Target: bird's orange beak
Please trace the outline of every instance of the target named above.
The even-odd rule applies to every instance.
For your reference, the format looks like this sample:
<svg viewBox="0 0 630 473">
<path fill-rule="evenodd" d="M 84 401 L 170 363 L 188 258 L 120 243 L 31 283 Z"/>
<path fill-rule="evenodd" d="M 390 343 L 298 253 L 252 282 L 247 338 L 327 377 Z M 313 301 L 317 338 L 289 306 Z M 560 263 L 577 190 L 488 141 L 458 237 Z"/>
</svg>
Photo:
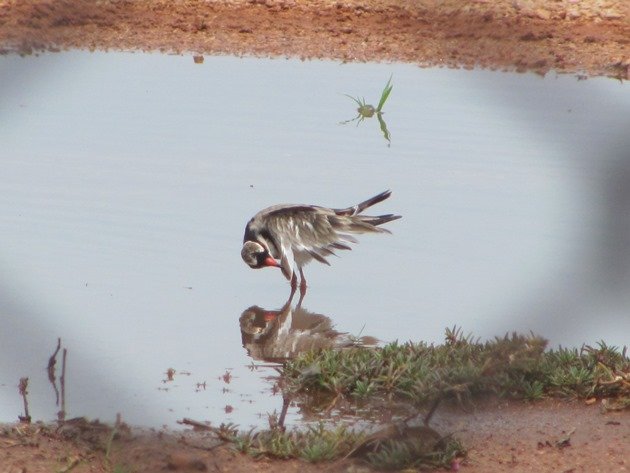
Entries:
<svg viewBox="0 0 630 473">
<path fill-rule="evenodd" d="M 265 266 L 276 267 L 281 267 L 281 266 L 273 257 L 269 256 L 264 260 L 264 264 Z"/>
</svg>

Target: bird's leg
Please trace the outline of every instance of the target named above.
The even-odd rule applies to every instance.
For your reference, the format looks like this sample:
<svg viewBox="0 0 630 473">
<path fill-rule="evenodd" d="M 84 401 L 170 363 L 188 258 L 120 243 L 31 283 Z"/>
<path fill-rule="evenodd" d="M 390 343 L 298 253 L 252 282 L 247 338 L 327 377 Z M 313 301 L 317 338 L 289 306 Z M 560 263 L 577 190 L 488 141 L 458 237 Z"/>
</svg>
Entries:
<svg viewBox="0 0 630 473">
<path fill-rule="evenodd" d="M 307 288 L 306 280 L 301 267 L 299 271 L 300 273 L 300 279 L 301 277 L 300 286 L 300 293 L 303 297 L 306 292 Z"/>
<path fill-rule="evenodd" d="M 305 296 L 305 291 L 303 294 L 301 291 L 299 299 L 296 305 L 296 310 L 300 309 L 304 298 Z"/>
<path fill-rule="evenodd" d="M 297 287 L 297 276 L 294 271 L 291 278 L 291 284 L 290 282 L 291 287 L 291 291 L 289 299 L 289 301 L 291 301 L 296 291 Z"/>
<path fill-rule="evenodd" d="M 292 289 L 292 290 L 288 299 L 282 307 L 279 312 L 282 313 L 286 312 L 291 306 L 292 300 L 296 291 Z"/>
</svg>

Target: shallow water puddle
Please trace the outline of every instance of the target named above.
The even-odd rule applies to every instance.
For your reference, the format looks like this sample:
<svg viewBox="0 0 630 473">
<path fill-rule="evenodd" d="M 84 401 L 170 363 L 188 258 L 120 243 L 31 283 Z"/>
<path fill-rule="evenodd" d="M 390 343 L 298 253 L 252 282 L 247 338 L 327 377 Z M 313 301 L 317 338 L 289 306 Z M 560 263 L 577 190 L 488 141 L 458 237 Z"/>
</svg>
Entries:
<svg viewBox="0 0 630 473">
<path fill-rule="evenodd" d="M 14 421 L 23 408 L 16 384 L 28 375 L 32 417 L 52 420 L 59 409 L 45 369 L 59 336 L 67 350 L 66 415 L 85 415 L 113 421 L 117 412 L 132 424 L 173 426 L 182 418 L 265 426 L 267 412 L 280 411 L 283 401 L 267 378 L 276 372 L 265 365 L 295 351 L 318 326 L 342 343 L 367 334 L 383 341 L 414 339 L 441 342 L 445 327 L 457 325 L 484 338 L 514 330 L 542 334 L 556 344 L 575 346 L 603 339 L 610 344 L 627 344 L 630 331 L 630 137 L 630 91 L 627 85 L 607 79 L 504 74 L 486 71 L 427 70 L 400 64 L 346 64 L 217 57 L 196 65 L 190 57 L 137 54 L 72 52 L 31 57 L 0 57 L 0 161 L 2 168 L 0 196 L 0 314 L 0 421 Z M 352 205 L 390 187 L 394 194 L 374 211 L 404 215 L 388 226 L 393 235 L 367 236 L 327 267 L 314 263 L 305 269 L 311 287 L 299 310 L 281 311 L 290 289 L 278 271 L 251 271 L 239 258 L 244 223 L 258 210 L 274 203 L 311 203 L 336 207 Z M 394 87 L 382 111 L 392 143 L 389 147 L 376 117 L 341 125 L 356 115 L 356 104 L 343 94 L 360 97 L 375 106 L 390 75 Z M 295 421 L 299 414 L 290 409 L 288 421 Z"/>
</svg>

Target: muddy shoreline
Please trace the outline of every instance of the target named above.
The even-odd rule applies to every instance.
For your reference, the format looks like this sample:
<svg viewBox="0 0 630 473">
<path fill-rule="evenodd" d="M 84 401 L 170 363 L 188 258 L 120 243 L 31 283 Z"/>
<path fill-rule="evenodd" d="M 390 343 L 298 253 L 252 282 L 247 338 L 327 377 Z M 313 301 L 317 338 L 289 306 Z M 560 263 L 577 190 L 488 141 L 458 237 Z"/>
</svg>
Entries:
<svg viewBox="0 0 630 473">
<path fill-rule="evenodd" d="M 623 0 L 565 0 L 554 2 L 539 0 L 473 0 L 469 1 L 405 0 L 323 0 L 314 2 L 301 0 L 149 1 L 36 0 L 32 1 L 0 0 L 0 48 L 3 53 L 29 54 L 37 51 L 66 49 L 159 51 L 203 55 L 219 54 L 332 59 L 343 61 L 398 61 L 426 66 L 477 67 L 545 73 L 549 70 L 630 79 L 630 3 Z"/>
<path fill-rule="evenodd" d="M 465 410 L 460 407 L 451 407 L 436 414 L 435 427 L 440 431 L 453 433 L 462 440 L 467 450 L 467 457 L 457 464 L 459 471 L 472 473 L 499 472 L 624 472 L 630 470 L 630 416 L 628 411 L 603 411 L 600 405 L 581 402 L 551 400 L 530 403 L 499 400 L 479 403 Z M 107 473 L 113 471 L 153 472 L 166 471 L 267 472 L 298 472 L 306 473 L 320 471 L 365 472 L 375 471 L 356 459 L 314 464 L 299 460 L 285 460 L 262 458 L 256 460 L 235 450 L 233 445 L 223 442 L 210 432 L 186 430 L 180 432 L 147 430 L 119 426 L 114 433 L 114 427 L 95 421 L 73 418 L 60 427 L 56 424 L 0 424 L 0 469 L 2 473 L 66 471 Z"/>
</svg>

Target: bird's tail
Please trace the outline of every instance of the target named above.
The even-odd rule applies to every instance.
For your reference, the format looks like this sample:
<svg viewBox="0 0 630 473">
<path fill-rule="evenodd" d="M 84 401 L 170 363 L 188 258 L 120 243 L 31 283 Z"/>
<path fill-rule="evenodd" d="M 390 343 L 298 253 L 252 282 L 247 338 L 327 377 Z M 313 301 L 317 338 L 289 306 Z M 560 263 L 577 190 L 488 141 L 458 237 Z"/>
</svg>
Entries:
<svg viewBox="0 0 630 473">
<path fill-rule="evenodd" d="M 382 228 L 376 228 L 381 225 L 394 220 L 401 218 L 400 215 L 389 214 L 377 216 L 360 215 L 364 210 L 376 204 L 385 200 L 391 195 L 391 191 L 388 190 L 354 206 L 344 209 L 333 210 L 338 216 L 343 217 L 339 222 L 343 222 L 343 231 L 347 233 L 364 233 L 368 232 L 389 233 L 389 230 Z M 351 238 L 349 241 L 353 241 Z"/>
<path fill-rule="evenodd" d="M 369 199 L 354 206 L 343 209 L 334 210 L 337 215 L 347 216 L 351 216 L 359 214 L 368 208 L 376 204 L 385 200 L 390 197 L 392 191 L 387 190 Z M 383 223 L 395 219 L 391 218 L 389 220 L 385 220 L 380 223 Z M 382 216 L 383 217 L 391 217 L 392 215 Z M 380 217 L 372 217 L 375 218 L 382 218 Z M 379 225 L 379 223 L 374 225 Z M 399 218 L 401 217 L 394 217 Z"/>
<path fill-rule="evenodd" d="M 358 216 L 362 221 L 369 224 L 373 226 L 379 226 L 388 222 L 401 218 L 401 215 L 388 214 L 387 215 L 375 216 Z"/>
<path fill-rule="evenodd" d="M 379 226 L 402 217 L 398 215 L 388 214 L 386 215 L 377 216 L 355 215 L 342 216 L 338 217 L 340 221 L 339 229 L 339 233 L 343 234 L 345 240 L 353 242 L 357 242 L 348 234 L 361 233 L 391 233 L 390 231 Z"/>
</svg>

